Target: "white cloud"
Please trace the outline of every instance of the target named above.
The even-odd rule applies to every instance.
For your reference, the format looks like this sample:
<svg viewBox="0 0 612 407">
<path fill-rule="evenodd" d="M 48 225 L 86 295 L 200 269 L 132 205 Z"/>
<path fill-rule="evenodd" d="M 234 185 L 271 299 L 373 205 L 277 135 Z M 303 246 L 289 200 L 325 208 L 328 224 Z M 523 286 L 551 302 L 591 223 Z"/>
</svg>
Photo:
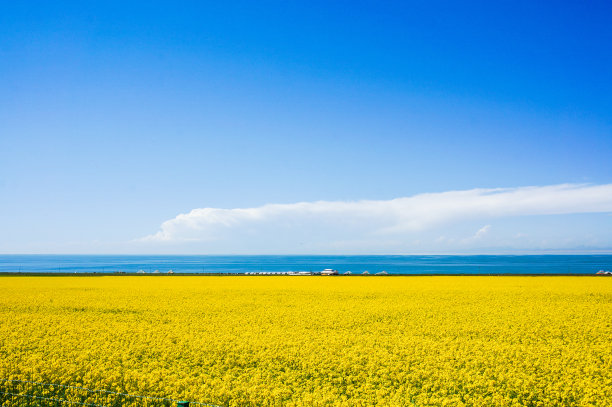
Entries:
<svg viewBox="0 0 612 407">
<path fill-rule="evenodd" d="M 474 244 L 475 242 L 482 241 L 484 236 L 488 234 L 489 230 L 491 229 L 491 225 L 485 225 L 479 229 L 472 235 L 468 237 L 464 238 L 460 240 L 461 244 L 464 245 Z M 452 243 L 452 241 L 447 239 L 446 243 Z M 439 243 L 443 243 L 445 242 L 441 242 Z"/>
<path fill-rule="evenodd" d="M 227 240 L 256 242 L 260 240 L 265 242 L 288 240 L 302 244 L 309 242 L 360 242 L 382 240 L 383 236 L 396 239 L 463 221 L 529 215 L 553 215 L 583 213 L 612 212 L 612 184 L 598 185 L 561 184 L 561 185 L 487 189 L 476 189 L 422 194 L 389 200 L 335 201 L 302 202 L 290 204 L 267 204 L 259 207 L 230 209 L 216 208 L 204 208 L 196 209 L 164 222 L 157 233 L 141 238 L 139 242 L 215 242 Z M 488 231 L 491 225 L 486 225 L 478 231 L 474 237 L 483 237 Z"/>
<path fill-rule="evenodd" d="M 491 225 L 485 225 L 477 231 L 473 237 L 475 239 L 479 239 L 486 235 L 489 231 L 491 229 Z"/>
</svg>

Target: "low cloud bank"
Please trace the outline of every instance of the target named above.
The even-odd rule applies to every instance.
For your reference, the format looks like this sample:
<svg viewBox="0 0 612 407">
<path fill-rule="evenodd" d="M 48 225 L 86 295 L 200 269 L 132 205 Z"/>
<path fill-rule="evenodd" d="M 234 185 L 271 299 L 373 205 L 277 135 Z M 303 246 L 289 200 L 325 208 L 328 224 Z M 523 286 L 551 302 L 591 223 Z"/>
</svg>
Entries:
<svg viewBox="0 0 612 407">
<path fill-rule="evenodd" d="M 297 234 L 303 239 L 326 239 L 331 242 L 337 240 L 392 237 L 399 237 L 463 221 L 529 215 L 551 215 L 612 212 L 612 184 L 590 185 L 563 184 L 561 185 L 487 189 L 476 189 L 422 194 L 389 200 L 335 201 L 302 202 L 290 204 L 267 204 L 259 207 L 230 209 L 216 208 L 204 208 L 196 209 L 164 222 L 157 233 L 141 238 L 141 242 L 166 242 L 211 241 L 227 239 L 237 236 L 256 239 L 264 235 L 267 240 Z M 487 225 L 477 232 L 478 237 L 485 236 L 491 226 Z"/>
</svg>

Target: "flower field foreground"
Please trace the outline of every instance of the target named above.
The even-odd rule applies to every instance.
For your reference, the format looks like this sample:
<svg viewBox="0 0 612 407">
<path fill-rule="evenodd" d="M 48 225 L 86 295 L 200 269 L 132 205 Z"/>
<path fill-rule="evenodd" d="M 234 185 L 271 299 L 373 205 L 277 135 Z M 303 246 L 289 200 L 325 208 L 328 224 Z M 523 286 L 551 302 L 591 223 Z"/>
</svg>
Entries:
<svg viewBox="0 0 612 407">
<path fill-rule="evenodd" d="M 402 277 L 172 276 L 64 277 L 0 277 L 0 378 L 84 385 L 91 388 L 209 402 L 222 405 L 343 406 L 439 406 L 565 406 L 610 405 L 612 398 L 612 278 L 578 277 Z"/>
</svg>

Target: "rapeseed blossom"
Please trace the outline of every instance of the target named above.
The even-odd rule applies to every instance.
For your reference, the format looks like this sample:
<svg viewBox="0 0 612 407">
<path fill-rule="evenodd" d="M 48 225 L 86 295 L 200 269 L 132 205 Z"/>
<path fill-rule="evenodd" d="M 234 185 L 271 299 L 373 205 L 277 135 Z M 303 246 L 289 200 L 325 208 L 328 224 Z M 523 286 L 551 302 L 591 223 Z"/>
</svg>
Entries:
<svg viewBox="0 0 612 407">
<path fill-rule="evenodd" d="M 226 406 L 411 406 L 603 406 L 612 401 L 612 279 L 587 277 L 400 277 L 176 276 L 60 277 L 0 277 L 0 378 L 69 384 L 130 393 L 209 402 Z"/>
</svg>

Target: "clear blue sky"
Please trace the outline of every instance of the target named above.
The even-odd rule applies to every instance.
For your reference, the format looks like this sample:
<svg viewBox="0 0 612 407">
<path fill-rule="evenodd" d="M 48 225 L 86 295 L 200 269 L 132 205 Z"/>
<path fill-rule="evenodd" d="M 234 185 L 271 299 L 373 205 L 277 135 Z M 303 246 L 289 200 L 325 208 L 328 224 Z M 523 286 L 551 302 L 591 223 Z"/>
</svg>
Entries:
<svg viewBox="0 0 612 407">
<path fill-rule="evenodd" d="M 271 236 L 280 233 L 270 225 L 245 226 L 253 234 L 236 248 L 232 240 L 131 246 L 126 242 L 156 233 L 163 222 L 197 208 L 255 208 L 267 204 L 325 201 L 387 200 L 426 193 L 487 188 L 612 183 L 612 9 L 610 2 L 211 2 L 55 2 L 2 2 L 0 20 L 0 253 L 56 252 L 300 252 L 278 244 Z M 612 248 L 612 215 L 605 209 L 539 216 L 521 212 L 516 219 L 506 214 L 437 226 L 436 230 L 394 236 L 386 251 L 383 243 L 373 251 L 389 252 L 529 249 Z M 451 234 L 457 242 L 484 229 L 492 241 L 478 245 L 436 246 Z M 339 235 L 335 251 L 367 252 L 368 231 L 362 231 L 362 247 Z M 315 228 L 299 240 L 318 240 L 330 230 Z M 521 245 L 509 243 L 510 236 L 535 236 Z M 323 247 L 306 245 L 304 251 L 325 252 Z M 428 243 L 415 243 L 427 232 Z M 244 237 L 244 229 L 231 232 Z"/>
</svg>

